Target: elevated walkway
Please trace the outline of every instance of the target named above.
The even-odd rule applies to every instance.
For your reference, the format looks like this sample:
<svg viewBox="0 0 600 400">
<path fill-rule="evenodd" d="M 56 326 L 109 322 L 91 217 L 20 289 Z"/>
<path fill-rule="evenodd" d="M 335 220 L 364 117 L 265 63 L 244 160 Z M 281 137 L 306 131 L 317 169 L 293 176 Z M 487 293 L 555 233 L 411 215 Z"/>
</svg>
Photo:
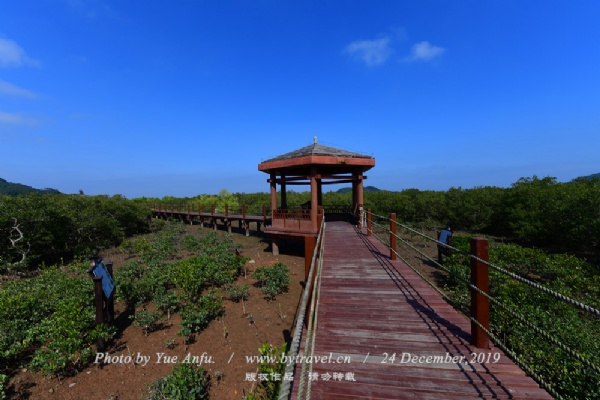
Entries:
<svg viewBox="0 0 600 400">
<path fill-rule="evenodd" d="M 347 222 L 328 222 L 326 226 L 323 268 L 314 356 L 320 357 L 312 360 L 312 374 L 305 372 L 305 379 L 310 382 L 310 399 L 452 399 L 485 398 L 552 399 L 550 395 L 541 388 L 498 349 L 478 349 L 470 344 L 470 321 L 443 300 L 441 296 L 401 261 L 390 261 L 388 250 L 376 240 L 372 240 Z M 299 363 L 294 374 L 291 399 L 296 399 L 301 373 Z M 300 355 L 306 355 L 302 347 Z M 305 388 L 303 398 L 307 398 Z"/>
</svg>

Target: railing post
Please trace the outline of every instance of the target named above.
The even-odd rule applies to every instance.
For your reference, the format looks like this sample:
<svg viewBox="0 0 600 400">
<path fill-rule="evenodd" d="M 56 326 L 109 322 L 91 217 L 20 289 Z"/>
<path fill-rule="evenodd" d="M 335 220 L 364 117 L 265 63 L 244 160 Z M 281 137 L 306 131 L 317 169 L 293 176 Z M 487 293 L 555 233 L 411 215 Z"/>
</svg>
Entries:
<svg viewBox="0 0 600 400">
<path fill-rule="evenodd" d="M 324 217 L 324 208 L 320 206 L 318 211 L 317 218 L 317 226 L 320 231 L 321 224 Z"/>
<path fill-rule="evenodd" d="M 396 228 L 396 214 L 391 212 L 390 217 L 390 256 L 391 260 L 396 260 L 397 258 L 396 252 L 397 252 Z"/>
<path fill-rule="evenodd" d="M 471 316 L 480 323 L 485 329 L 489 331 L 489 299 L 480 293 L 471 288 Z M 485 293 L 489 294 L 488 266 L 474 258 L 471 258 L 471 283 Z M 484 261 L 488 262 L 488 240 L 483 238 L 474 237 L 470 239 L 470 249 L 472 255 Z M 489 338 L 486 332 L 478 326 L 475 322 L 471 321 L 471 343 L 478 348 L 489 348 Z"/>
<path fill-rule="evenodd" d="M 371 236 L 372 234 L 372 214 L 370 207 L 367 212 L 367 236 Z"/>
</svg>

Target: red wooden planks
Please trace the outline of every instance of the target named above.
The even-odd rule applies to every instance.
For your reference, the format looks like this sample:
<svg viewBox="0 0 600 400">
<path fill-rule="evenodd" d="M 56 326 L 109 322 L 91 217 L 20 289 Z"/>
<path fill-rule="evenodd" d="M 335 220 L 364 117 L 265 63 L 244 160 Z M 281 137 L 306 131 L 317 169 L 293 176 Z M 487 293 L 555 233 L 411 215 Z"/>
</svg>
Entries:
<svg viewBox="0 0 600 400">
<path fill-rule="evenodd" d="M 433 399 L 498 398 L 550 399 L 552 398 L 517 367 L 499 349 L 478 349 L 470 344 L 470 322 L 444 301 L 441 296 L 401 261 L 391 261 L 384 246 L 360 233 L 350 224 L 343 222 L 328 222 L 325 237 L 325 250 L 318 318 L 315 356 L 350 361 L 346 363 L 312 362 L 311 399 Z M 296 398 L 300 369 L 297 365 L 291 398 Z"/>
</svg>

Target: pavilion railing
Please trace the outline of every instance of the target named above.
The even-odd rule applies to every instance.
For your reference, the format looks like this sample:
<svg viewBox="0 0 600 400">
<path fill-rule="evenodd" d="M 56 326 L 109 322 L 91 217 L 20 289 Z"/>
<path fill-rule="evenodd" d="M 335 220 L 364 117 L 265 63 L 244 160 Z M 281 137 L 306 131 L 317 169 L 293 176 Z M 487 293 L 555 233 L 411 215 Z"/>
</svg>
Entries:
<svg viewBox="0 0 600 400">
<path fill-rule="evenodd" d="M 282 220 L 297 220 L 310 221 L 310 209 L 303 209 L 300 208 L 296 209 L 279 209 L 273 210 L 272 215 L 273 219 Z"/>
<path fill-rule="evenodd" d="M 334 205 L 332 206 L 328 206 L 324 207 L 325 213 L 328 214 L 354 214 L 354 210 L 352 206 L 353 205 Z"/>
</svg>

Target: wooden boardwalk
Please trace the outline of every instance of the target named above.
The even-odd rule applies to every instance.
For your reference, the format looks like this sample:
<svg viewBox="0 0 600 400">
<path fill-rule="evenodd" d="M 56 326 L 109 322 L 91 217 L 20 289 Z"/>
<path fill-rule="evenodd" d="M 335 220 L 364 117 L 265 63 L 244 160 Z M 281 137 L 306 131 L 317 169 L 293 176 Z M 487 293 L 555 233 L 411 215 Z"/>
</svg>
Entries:
<svg viewBox="0 0 600 400">
<path fill-rule="evenodd" d="M 516 366 L 498 349 L 478 349 L 470 345 L 470 322 L 444 301 L 441 296 L 401 261 L 390 261 L 389 251 L 374 238 L 368 238 L 346 222 L 329 222 L 326 227 L 323 271 L 318 316 L 315 356 L 326 358 L 312 364 L 311 399 L 452 399 L 487 398 L 549 399 L 553 398 Z M 295 371 L 291 398 L 295 400 L 301 374 L 299 365 Z M 350 362 L 333 363 L 346 360 L 349 356 Z"/>
<path fill-rule="evenodd" d="M 222 225 L 231 233 L 233 221 L 239 221 L 239 229 L 244 229 L 247 237 L 250 232 L 250 223 L 256 223 L 256 231 L 260 231 L 261 223 L 264 226 L 271 223 L 271 217 L 264 214 L 260 215 L 232 213 L 199 212 L 188 210 L 158 209 L 154 208 L 152 210 L 153 217 L 167 219 L 171 218 L 190 223 L 200 223 L 203 227 L 206 222 L 216 231 L 218 228 L 218 221 L 221 221 Z"/>
</svg>

